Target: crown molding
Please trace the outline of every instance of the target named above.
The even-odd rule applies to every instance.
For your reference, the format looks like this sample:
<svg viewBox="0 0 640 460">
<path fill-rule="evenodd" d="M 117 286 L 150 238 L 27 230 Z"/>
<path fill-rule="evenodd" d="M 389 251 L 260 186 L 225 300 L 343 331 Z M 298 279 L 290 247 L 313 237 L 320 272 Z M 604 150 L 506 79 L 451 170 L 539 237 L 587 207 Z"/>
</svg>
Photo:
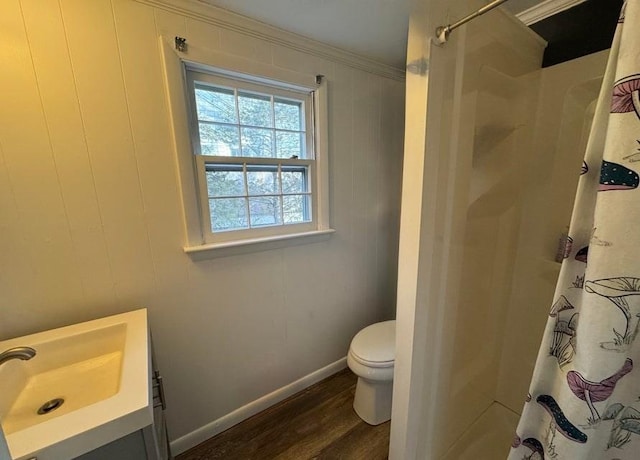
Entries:
<svg viewBox="0 0 640 460">
<path fill-rule="evenodd" d="M 547 0 L 521 12 L 515 16 L 527 25 L 530 25 L 584 2 L 585 0 Z"/>
<path fill-rule="evenodd" d="M 404 81 L 405 77 L 405 70 L 373 60 L 352 52 L 328 45 L 291 32 L 286 31 L 238 14 L 200 1 L 190 0 L 134 0 L 137 2 L 195 19 L 206 22 L 215 26 L 230 30 L 271 43 L 309 54 L 395 80 Z"/>
</svg>

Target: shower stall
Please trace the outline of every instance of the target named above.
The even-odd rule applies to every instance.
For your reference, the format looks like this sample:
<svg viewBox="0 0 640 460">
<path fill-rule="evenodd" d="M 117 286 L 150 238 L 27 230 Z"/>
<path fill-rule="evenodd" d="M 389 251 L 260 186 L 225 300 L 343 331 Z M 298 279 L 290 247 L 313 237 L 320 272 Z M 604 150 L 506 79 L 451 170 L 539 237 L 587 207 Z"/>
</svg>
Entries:
<svg viewBox="0 0 640 460">
<path fill-rule="evenodd" d="M 545 42 L 509 13 L 496 9 L 453 31 L 445 44 L 437 43 L 434 32 L 442 23 L 465 15 L 484 2 L 430 0 L 417 3 L 410 21 L 407 74 L 406 125 L 397 312 L 397 351 L 390 453 L 390 459 L 498 460 L 506 457 L 525 398 L 560 268 L 555 259 L 559 240 L 568 225 L 585 147 L 608 52 L 597 53 L 542 70 L 541 65 Z M 583 280 L 575 280 L 577 289 Z"/>
</svg>

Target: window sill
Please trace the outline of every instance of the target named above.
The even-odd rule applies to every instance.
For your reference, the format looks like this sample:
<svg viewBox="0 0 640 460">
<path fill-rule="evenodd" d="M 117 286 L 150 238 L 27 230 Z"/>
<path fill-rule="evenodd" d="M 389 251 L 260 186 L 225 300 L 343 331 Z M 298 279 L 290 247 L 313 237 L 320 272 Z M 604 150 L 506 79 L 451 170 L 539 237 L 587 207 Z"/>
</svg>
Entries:
<svg viewBox="0 0 640 460">
<path fill-rule="evenodd" d="M 191 246 L 185 246 L 182 250 L 196 260 L 223 257 L 281 248 L 289 246 L 314 243 L 328 239 L 336 231 L 333 229 L 324 229 L 306 232 L 249 239 L 222 243 L 214 243 Z"/>
</svg>

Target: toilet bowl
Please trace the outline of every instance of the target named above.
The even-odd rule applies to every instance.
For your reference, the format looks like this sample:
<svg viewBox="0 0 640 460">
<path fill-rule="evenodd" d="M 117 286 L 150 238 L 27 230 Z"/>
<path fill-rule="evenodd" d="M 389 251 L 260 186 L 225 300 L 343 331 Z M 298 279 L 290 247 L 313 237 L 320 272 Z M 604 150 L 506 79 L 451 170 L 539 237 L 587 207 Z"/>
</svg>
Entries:
<svg viewBox="0 0 640 460">
<path fill-rule="evenodd" d="M 347 365 L 358 377 L 353 407 L 358 416 L 369 425 L 378 425 L 391 419 L 391 410 L 395 353 L 395 320 L 392 320 L 373 324 L 361 330 L 352 340 L 347 357 Z"/>
</svg>

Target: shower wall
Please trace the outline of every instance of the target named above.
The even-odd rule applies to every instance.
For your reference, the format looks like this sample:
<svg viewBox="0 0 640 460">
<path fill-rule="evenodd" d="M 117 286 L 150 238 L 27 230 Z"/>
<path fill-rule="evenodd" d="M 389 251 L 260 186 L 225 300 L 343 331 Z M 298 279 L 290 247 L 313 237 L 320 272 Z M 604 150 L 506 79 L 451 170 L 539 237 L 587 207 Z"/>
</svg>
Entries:
<svg viewBox="0 0 640 460">
<path fill-rule="evenodd" d="M 604 52 L 513 78 L 483 66 L 478 77 L 473 140 L 470 197 L 465 232 L 463 264 L 457 322 L 455 330 L 450 403 L 455 416 L 449 416 L 449 431 L 456 431 L 441 447 L 446 450 L 442 460 L 500 459 L 506 457 L 526 394 L 561 264 L 554 260 L 559 236 L 569 221 L 582 159 L 608 53 Z"/>
<path fill-rule="evenodd" d="M 450 232 L 452 255 L 446 268 L 446 332 L 442 340 L 442 352 L 445 357 L 439 400 L 438 447 L 435 458 L 441 458 L 455 442 L 494 402 L 498 381 L 503 336 L 509 309 L 509 297 L 519 236 L 526 158 L 530 157 L 540 76 L 539 71 L 544 43 L 509 17 L 499 13 L 474 22 L 458 36 L 458 59 L 455 80 L 459 86 L 454 89 L 451 107 L 452 131 L 449 152 L 457 175 L 456 184 L 452 184 L 451 208 L 453 215 Z M 460 53 L 464 53 L 461 66 Z"/>
<path fill-rule="evenodd" d="M 461 187 L 458 208 L 466 207 L 466 214 L 460 214 L 455 241 L 460 264 L 449 280 L 453 308 L 449 321 L 452 325 L 445 350 L 450 353 L 445 389 L 447 409 L 442 412 L 439 439 L 441 443 L 437 458 L 448 460 L 505 458 L 527 390 L 560 266 L 555 260 L 558 238 L 569 221 L 582 158 L 607 57 L 605 52 L 551 68 L 526 72 L 521 55 L 510 55 L 506 44 L 492 46 L 493 58 L 480 46 L 472 28 L 466 33 L 471 46 L 466 57 L 462 88 L 457 137 L 457 168 L 464 171 L 467 188 Z"/>
<path fill-rule="evenodd" d="M 609 51 L 604 51 L 540 70 L 540 88 L 530 155 L 525 158 L 521 203 L 520 229 L 509 298 L 509 305 L 501 357 L 496 400 L 517 413 L 521 412 L 549 311 L 560 266 L 554 259 L 560 236 L 569 224 L 581 164 Z"/>
<path fill-rule="evenodd" d="M 554 260 L 558 238 L 569 220 L 582 155 L 592 115 L 592 102 L 597 96 L 607 53 L 590 56 L 551 68 L 540 69 L 545 44 L 523 24 L 498 9 L 457 30 L 443 46 L 431 45 L 422 55 L 428 57 L 429 72 L 407 75 L 407 122 L 398 293 L 398 337 L 390 459 L 420 458 L 446 460 L 505 459 L 527 388 L 560 267 Z M 419 43 L 413 44 L 411 37 L 431 28 L 427 13 L 422 22 L 412 17 L 409 45 L 409 64 L 420 55 Z M 426 117 L 420 111 L 420 97 L 426 105 Z M 420 209 L 419 220 L 411 213 Z"/>
</svg>

